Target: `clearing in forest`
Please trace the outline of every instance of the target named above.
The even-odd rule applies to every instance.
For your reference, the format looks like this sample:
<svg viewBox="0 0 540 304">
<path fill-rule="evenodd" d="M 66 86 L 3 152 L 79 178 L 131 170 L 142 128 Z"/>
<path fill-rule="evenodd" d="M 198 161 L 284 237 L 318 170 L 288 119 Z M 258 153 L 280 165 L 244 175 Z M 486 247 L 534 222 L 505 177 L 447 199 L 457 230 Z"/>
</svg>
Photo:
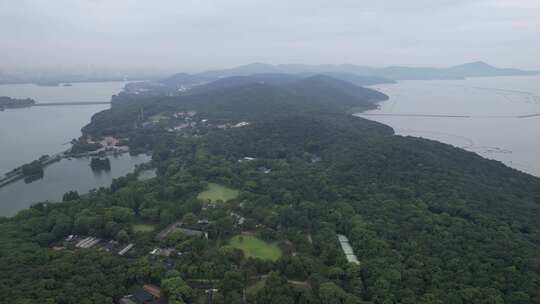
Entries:
<svg viewBox="0 0 540 304">
<path fill-rule="evenodd" d="M 234 189 L 233 189 L 213 183 L 209 183 L 207 189 L 199 194 L 197 197 L 199 200 L 215 202 L 220 200 L 224 202 L 234 199 L 239 196 L 239 191 Z"/>
<path fill-rule="evenodd" d="M 258 258 L 258 259 L 275 261 L 281 257 L 282 253 L 279 247 L 274 243 L 269 243 L 259 239 L 257 237 L 248 235 L 237 235 L 229 240 L 228 245 L 234 248 L 241 249 L 244 253 L 246 257 Z"/>
<path fill-rule="evenodd" d="M 133 224 L 132 227 L 133 232 L 151 232 L 155 230 L 155 226 L 150 224 L 140 223 L 136 223 L 138 224 Z"/>
<path fill-rule="evenodd" d="M 148 120 L 153 123 L 156 124 L 162 121 L 170 119 L 170 118 L 165 115 L 161 113 L 159 114 L 157 114 L 150 117 L 149 118 Z"/>
</svg>

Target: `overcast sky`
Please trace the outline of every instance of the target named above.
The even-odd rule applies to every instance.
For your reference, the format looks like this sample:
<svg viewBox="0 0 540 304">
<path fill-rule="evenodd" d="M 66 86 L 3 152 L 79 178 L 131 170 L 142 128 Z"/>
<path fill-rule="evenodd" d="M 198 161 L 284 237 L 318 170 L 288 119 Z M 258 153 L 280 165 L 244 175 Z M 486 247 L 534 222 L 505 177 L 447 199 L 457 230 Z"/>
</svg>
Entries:
<svg viewBox="0 0 540 304">
<path fill-rule="evenodd" d="M 379 66 L 391 65 L 446 66 L 472 61 L 481 60 L 498 66 L 540 69 L 540 0 L 272 0 L 0 0 L 0 67 L 58 67 L 91 66 L 105 68 L 145 67 L 171 68 L 191 71 L 231 66 L 253 62 L 282 63 L 348 63 Z"/>
</svg>

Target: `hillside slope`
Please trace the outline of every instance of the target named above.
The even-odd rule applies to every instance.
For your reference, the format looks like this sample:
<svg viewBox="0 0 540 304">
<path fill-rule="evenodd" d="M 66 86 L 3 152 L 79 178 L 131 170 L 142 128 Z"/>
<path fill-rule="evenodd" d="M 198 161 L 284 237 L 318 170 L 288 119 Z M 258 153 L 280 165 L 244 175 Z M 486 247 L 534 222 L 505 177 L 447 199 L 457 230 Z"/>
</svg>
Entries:
<svg viewBox="0 0 540 304">
<path fill-rule="evenodd" d="M 178 111 L 193 110 L 207 119 L 226 122 L 236 122 L 246 120 L 256 120 L 277 113 L 321 111 L 337 113 L 343 113 L 354 107 L 361 110 L 371 109 L 375 108 L 377 102 L 387 99 L 386 95 L 371 89 L 361 87 L 326 76 L 316 76 L 305 78 L 300 78 L 271 74 L 249 77 L 236 77 L 226 78 L 197 87 L 181 95 L 172 97 L 163 96 L 159 97 L 148 97 L 128 96 L 115 99 L 111 109 L 95 114 L 92 118 L 91 123 L 82 129 L 85 134 L 102 134 L 125 133 L 133 130 L 142 113 L 149 117 L 156 114 L 163 113 L 171 114 Z"/>
<path fill-rule="evenodd" d="M 236 159 L 246 156 L 260 158 L 285 159 L 297 166 L 290 175 L 278 172 L 261 180 L 252 191 L 272 195 L 272 201 L 278 204 L 284 200 L 292 204 L 290 217 L 300 225 L 306 225 L 299 217 L 305 200 L 325 205 L 339 232 L 348 236 L 362 266 L 363 298 L 376 303 L 384 303 L 383 299 L 401 302 L 414 303 L 430 296 L 444 303 L 482 303 L 483 299 L 508 303 L 536 303 L 540 284 L 540 218 L 540 179 L 507 167 L 503 164 L 451 146 L 430 140 L 392 135 L 392 131 L 374 122 L 344 116 L 323 114 L 303 116 L 294 115 L 269 119 L 244 128 L 232 130 L 209 138 L 208 143 L 214 153 Z M 304 159 L 309 164 L 300 165 Z"/>
</svg>

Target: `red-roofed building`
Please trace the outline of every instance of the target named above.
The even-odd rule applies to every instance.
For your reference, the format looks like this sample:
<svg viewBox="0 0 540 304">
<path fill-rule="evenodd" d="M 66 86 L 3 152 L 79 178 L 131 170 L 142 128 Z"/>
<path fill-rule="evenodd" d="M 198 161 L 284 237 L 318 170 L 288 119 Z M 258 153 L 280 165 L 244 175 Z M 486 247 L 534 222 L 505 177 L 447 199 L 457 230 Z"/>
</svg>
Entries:
<svg viewBox="0 0 540 304">
<path fill-rule="evenodd" d="M 162 297 L 162 293 L 161 289 L 154 285 L 148 284 L 143 285 L 143 287 L 144 290 L 152 295 L 157 298 L 161 298 Z"/>
</svg>

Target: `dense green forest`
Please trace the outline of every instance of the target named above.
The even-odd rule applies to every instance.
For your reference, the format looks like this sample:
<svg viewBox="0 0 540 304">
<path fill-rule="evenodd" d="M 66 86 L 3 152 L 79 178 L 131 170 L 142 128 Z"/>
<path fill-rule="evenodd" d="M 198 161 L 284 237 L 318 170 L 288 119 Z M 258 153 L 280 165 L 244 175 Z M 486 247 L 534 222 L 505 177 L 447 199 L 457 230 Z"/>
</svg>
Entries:
<svg viewBox="0 0 540 304">
<path fill-rule="evenodd" d="M 215 287 L 214 303 L 312 303 L 316 304 L 457 303 L 540 303 L 540 179 L 446 144 L 418 138 L 397 136 L 389 126 L 344 114 L 349 107 L 371 108 L 385 95 L 321 76 L 277 85 L 245 82 L 237 85 L 216 88 L 208 87 L 176 97 L 147 98 L 125 95 L 118 97 L 110 110 L 97 114 L 84 130 L 87 136 L 113 135 L 125 141 L 133 151 L 152 151 L 152 161 L 142 169 L 155 168 L 157 177 L 141 180 L 136 173 L 114 180 L 110 187 L 94 190 L 84 196 L 70 191 L 60 203 L 39 203 L 11 218 L 0 218 L 0 303 L 112 303 L 147 282 L 161 287 L 171 303 L 207 303 L 207 290 Z M 90 236 L 136 246 L 123 257 L 103 249 L 70 249 L 65 240 L 69 235 Z M 346 235 L 359 263 L 348 262 L 336 235 Z M 159 231 L 178 221 L 192 230 L 179 230 L 157 238 Z M 200 195 L 213 189 L 228 193 L 223 199 L 202 200 Z M 274 249 L 273 259 L 242 248 L 253 246 Z M 149 254 L 155 247 L 175 251 L 167 257 Z M 193 234 L 193 230 L 206 232 L 208 238 Z"/>
</svg>

